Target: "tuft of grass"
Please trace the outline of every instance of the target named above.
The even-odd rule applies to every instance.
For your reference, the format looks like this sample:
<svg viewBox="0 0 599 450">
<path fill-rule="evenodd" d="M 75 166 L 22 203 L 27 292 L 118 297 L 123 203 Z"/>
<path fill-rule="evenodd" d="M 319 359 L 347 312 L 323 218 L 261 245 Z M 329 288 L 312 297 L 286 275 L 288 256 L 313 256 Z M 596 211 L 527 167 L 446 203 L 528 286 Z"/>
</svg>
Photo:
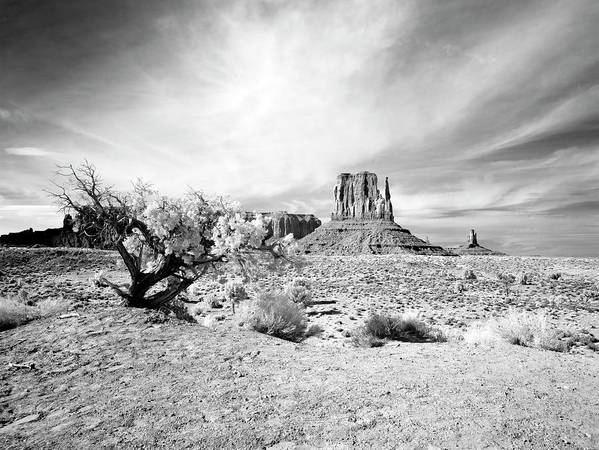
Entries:
<svg viewBox="0 0 599 450">
<path fill-rule="evenodd" d="M 419 319 L 416 314 L 405 314 L 401 316 L 388 316 L 380 314 L 373 314 L 365 323 L 363 327 L 358 328 L 352 335 L 352 340 L 355 345 L 368 347 L 379 346 L 386 340 L 391 340 L 409 342 L 444 342 L 448 339 L 441 330 L 429 326 Z"/>
<path fill-rule="evenodd" d="M 244 316 L 243 323 L 247 324 L 253 329 L 259 332 L 295 342 L 300 341 L 306 336 L 307 320 L 305 311 L 301 306 L 295 303 L 286 296 L 279 294 L 261 293 L 259 296 L 249 307 L 244 310 Z"/>
<path fill-rule="evenodd" d="M 463 277 L 464 279 L 469 280 L 473 280 L 477 279 L 477 278 L 474 272 L 470 269 L 466 269 L 464 272 Z"/>
<path fill-rule="evenodd" d="M 311 287 L 309 281 L 304 278 L 299 277 L 294 279 L 286 285 L 284 289 L 284 293 L 289 299 L 295 303 L 301 304 L 305 306 L 309 306 L 312 300 Z"/>
<path fill-rule="evenodd" d="M 537 313 L 510 311 L 506 316 L 489 320 L 483 323 L 471 326 L 464 336 L 465 341 L 469 343 L 490 343 L 500 341 L 506 342 L 510 344 L 561 352 L 568 352 L 573 344 L 574 339 L 568 339 L 569 333 L 549 325 L 546 315 Z"/>
<path fill-rule="evenodd" d="M 368 332 L 365 326 L 359 327 L 351 333 L 351 339 L 354 346 L 361 347 L 370 348 L 377 347 L 381 347 L 387 342 L 383 339 L 378 338 L 374 336 Z"/>
<path fill-rule="evenodd" d="M 54 298 L 49 298 L 38 301 L 36 305 L 39 310 L 41 317 L 48 317 L 65 313 L 67 312 L 70 306 L 68 302 L 61 298 L 60 299 Z"/>
<path fill-rule="evenodd" d="M 40 317 L 39 310 L 36 308 L 25 304 L 12 298 L 4 297 L 0 297 L 0 330 L 7 330 L 21 325 L 31 321 Z"/>
<path fill-rule="evenodd" d="M 45 299 L 41 300 L 34 306 L 23 303 L 23 297 L 19 295 L 19 299 L 8 297 L 0 297 L 0 331 L 10 329 L 24 324 L 37 319 L 54 316 L 66 312 L 69 308 L 70 304 L 63 299 Z"/>
</svg>

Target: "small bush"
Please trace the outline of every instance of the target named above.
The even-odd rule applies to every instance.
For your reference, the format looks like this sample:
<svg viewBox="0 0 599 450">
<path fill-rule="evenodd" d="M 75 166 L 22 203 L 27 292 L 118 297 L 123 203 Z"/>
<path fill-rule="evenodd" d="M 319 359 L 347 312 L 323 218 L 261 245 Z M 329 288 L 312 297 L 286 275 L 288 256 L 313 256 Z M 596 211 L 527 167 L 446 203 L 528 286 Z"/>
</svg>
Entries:
<svg viewBox="0 0 599 450">
<path fill-rule="evenodd" d="M 463 277 L 464 279 L 469 280 L 473 280 L 477 279 L 476 275 L 474 273 L 471 269 L 466 269 L 464 272 Z"/>
<path fill-rule="evenodd" d="M 247 324 L 256 331 L 292 341 L 299 341 L 305 337 L 307 325 L 307 320 L 305 312 L 301 307 L 292 301 L 286 296 L 278 294 L 261 293 L 251 306 L 244 311 L 245 319 L 243 322 Z"/>
<path fill-rule="evenodd" d="M 244 286 L 241 282 L 236 280 L 232 280 L 227 282 L 224 287 L 225 293 L 225 298 L 232 302 L 238 302 L 248 298 L 248 296 Z"/>
<path fill-rule="evenodd" d="M 520 312 L 511 311 L 503 318 L 491 319 L 484 323 L 473 325 L 466 333 L 464 337 L 467 343 L 489 343 L 497 341 L 502 341 L 510 344 L 562 352 L 566 352 L 573 346 L 573 339 L 560 339 L 569 335 L 565 332 L 549 325 L 546 316 L 538 313 Z"/>
<path fill-rule="evenodd" d="M 322 327 L 317 324 L 312 324 L 308 329 L 305 334 L 306 337 L 309 337 L 321 335 L 324 331 Z"/>
<path fill-rule="evenodd" d="M 370 348 L 383 346 L 385 344 L 385 340 L 376 337 L 369 333 L 366 327 L 362 326 L 363 327 L 359 327 L 351 333 L 351 339 L 354 346 L 361 347 Z"/>
<path fill-rule="evenodd" d="M 442 331 L 427 325 L 419 319 L 417 315 L 413 314 L 405 314 L 401 316 L 387 316 L 379 314 L 373 314 L 366 322 L 363 328 L 357 330 L 352 339 L 356 345 L 365 346 L 379 346 L 371 343 L 379 344 L 374 340 L 367 337 L 370 336 L 375 339 L 382 340 L 386 339 L 399 341 L 414 342 L 444 342 L 448 339 Z"/>
<path fill-rule="evenodd" d="M 548 277 L 552 280 L 556 281 L 562 278 L 562 274 L 558 272 L 548 275 L 550 276 Z"/>
<path fill-rule="evenodd" d="M 41 317 L 48 317 L 65 313 L 69 310 L 70 304 L 62 298 L 58 299 L 53 298 L 49 298 L 38 301 L 36 306 L 39 310 Z"/>
<path fill-rule="evenodd" d="M 36 319 L 48 317 L 62 313 L 67 311 L 70 305 L 69 303 L 62 299 L 45 299 L 41 300 L 34 306 L 27 305 L 17 299 L 6 297 L 0 297 L 0 331 L 5 330 L 19 326 Z M 19 299 L 24 299 L 20 295 Z M 27 297 L 26 301 L 31 301 Z"/>
<path fill-rule="evenodd" d="M 19 326 L 40 317 L 39 309 L 25 304 L 12 298 L 0 297 L 0 330 L 5 330 Z"/>
<path fill-rule="evenodd" d="M 310 304 L 312 297 L 310 284 L 306 279 L 302 278 L 296 278 L 285 286 L 284 293 L 289 299 L 295 303 L 301 304 L 307 306 Z"/>
<path fill-rule="evenodd" d="M 533 277 L 530 273 L 523 272 L 518 275 L 518 276 L 516 280 L 517 283 L 521 285 L 531 285 Z"/>
</svg>

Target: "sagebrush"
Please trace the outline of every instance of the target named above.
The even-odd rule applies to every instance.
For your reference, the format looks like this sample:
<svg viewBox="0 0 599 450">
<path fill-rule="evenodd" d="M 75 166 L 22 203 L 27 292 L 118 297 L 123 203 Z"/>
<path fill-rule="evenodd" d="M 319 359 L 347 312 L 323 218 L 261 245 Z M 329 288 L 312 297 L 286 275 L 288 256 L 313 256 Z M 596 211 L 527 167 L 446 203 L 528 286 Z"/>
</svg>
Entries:
<svg viewBox="0 0 599 450">
<path fill-rule="evenodd" d="M 21 294 L 18 299 L 10 297 L 0 297 L 0 330 L 5 330 L 10 329 L 34 320 L 59 314 L 68 310 L 69 306 L 68 302 L 62 299 L 45 299 L 41 300 L 34 305 L 25 304 L 22 300 L 23 296 Z"/>
<path fill-rule="evenodd" d="M 294 341 L 298 341 L 302 339 L 306 336 L 307 324 L 306 314 L 303 308 L 292 301 L 287 296 L 276 293 L 261 293 L 258 298 L 249 304 L 242 312 L 242 323 L 247 325 L 256 331 L 288 340 Z"/>
<path fill-rule="evenodd" d="M 469 330 L 465 333 L 464 338 L 468 343 L 490 343 L 500 341 L 511 344 L 561 352 L 566 352 L 573 346 L 573 340 L 568 338 L 569 333 L 556 327 L 551 326 L 544 314 L 538 313 L 510 311 L 506 316 L 490 319 L 485 322 L 472 325 Z"/>
<path fill-rule="evenodd" d="M 389 316 L 381 314 L 373 314 L 365 323 L 363 327 L 358 328 L 352 335 L 352 340 L 355 345 L 372 347 L 381 345 L 386 340 L 392 340 L 410 342 L 445 342 L 447 339 L 444 333 L 440 330 L 426 324 L 418 318 L 417 314 L 404 314 L 400 316 Z"/>
</svg>

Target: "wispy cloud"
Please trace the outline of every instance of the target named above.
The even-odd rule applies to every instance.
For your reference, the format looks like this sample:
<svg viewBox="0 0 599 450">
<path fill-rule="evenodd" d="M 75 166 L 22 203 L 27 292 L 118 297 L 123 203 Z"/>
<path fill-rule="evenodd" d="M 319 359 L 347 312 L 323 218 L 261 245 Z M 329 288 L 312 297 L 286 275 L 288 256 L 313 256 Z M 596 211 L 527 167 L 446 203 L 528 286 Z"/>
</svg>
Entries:
<svg viewBox="0 0 599 450">
<path fill-rule="evenodd" d="M 9 147 L 4 149 L 5 153 L 10 155 L 23 156 L 47 156 L 52 155 L 52 152 L 41 148 L 33 147 Z"/>
<path fill-rule="evenodd" d="M 41 188 L 51 174 L 51 163 L 77 162 L 87 157 L 117 186 L 126 186 L 129 179 L 140 175 L 171 194 L 190 186 L 231 194 L 252 209 L 293 209 L 328 217 L 332 185 L 338 171 L 372 170 L 390 177 L 393 198 L 401 225 L 417 224 L 434 237 L 430 224 L 444 231 L 437 237 L 445 241 L 478 223 L 489 228 L 489 235 L 501 236 L 505 228 L 512 230 L 509 241 L 515 248 L 548 247 L 534 229 L 555 212 L 590 215 L 595 195 L 584 189 L 599 176 L 599 65 L 598 2 L 591 1 L 482 2 L 478 0 L 436 1 L 290 1 L 228 2 L 146 1 L 143 8 L 133 2 L 69 0 L 27 8 L 7 7 L 0 45 L 0 88 L 7 97 L 0 100 L 0 149 L 48 149 L 43 168 L 27 150 L 0 153 L 3 183 Z M 565 229 L 580 229 L 580 222 L 563 216 Z"/>
</svg>

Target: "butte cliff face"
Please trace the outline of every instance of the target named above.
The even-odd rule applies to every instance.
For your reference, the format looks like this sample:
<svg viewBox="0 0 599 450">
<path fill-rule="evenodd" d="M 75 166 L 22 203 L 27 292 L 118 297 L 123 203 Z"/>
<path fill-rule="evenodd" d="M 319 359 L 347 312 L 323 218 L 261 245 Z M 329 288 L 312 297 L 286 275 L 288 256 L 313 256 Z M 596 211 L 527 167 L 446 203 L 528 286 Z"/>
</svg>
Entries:
<svg viewBox="0 0 599 450">
<path fill-rule="evenodd" d="M 459 255 L 505 255 L 505 253 L 498 252 L 484 247 L 479 245 L 478 240 L 478 236 L 474 229 L 471 229 L 468 235 L 466 243 L 457 247 L 450 248 L 451 251 Z"/>
<path fill-rule="evenodd" d="M 333 190 L 334 206 L 330 221 L 299 241 L 299 249 L 305 253 L 338 255 L 410 253 L 440 255 L 450 255 L 451 253 L 438 246 L 432 245 L 414 236 L 410 232 L 394 222 L 388 179 L 385 180 L 384 195 L 379 191 L 376 173 L 360 172 L 356 174 L 341 173 L 337 178 L 337 183 Z"/>
<path fill-rule="evenodd" d="M 277 212 L 264 212 L 260 213 L 265 217 L 271 219 L 267 229 L 267 239 L 274 238 L 281 238 L 293 233 L 294 239 L 300 239 L 311 233 L 321 225 L 321 221 L 312 214 L 292 214 L 285 211 Z M 255 213 L 249 212 L 245 212 L 245 220 L 251 220 L 255 217 Z"/>
<path fill-rule="evenodd" d="M 64 216 L 62 228 L 51 228 L 35 231 L 32 228 L 19 232 L 10 233 L 0 236 L 0 245 L 15 246 L 34 246 L 57 247 L 83 247 L 88 248 L 111 249 L 115 248 L 108 236 L 98 235 L 85 231 L 93 228 L 93 224 L 83 219 L 79 216 L 75 219 L 69 214 Z M 78 231 L 74 231 L 74 226 L 76 222 Z"/>
<path fill-rule="evenodd" d="M 331 216 L 332 220 L 346 220 L 350 219 L 361 220 L 394 220 L 389 188 L 388 179 L 385 179 L 385 192 L 383 197 L 379 191 L 377 175 L 369 172 L 360 172 L 356 174 L 343 173 L 338 176 L 336 185 L 334 189 L 335 208 Z"/>
</svg>

